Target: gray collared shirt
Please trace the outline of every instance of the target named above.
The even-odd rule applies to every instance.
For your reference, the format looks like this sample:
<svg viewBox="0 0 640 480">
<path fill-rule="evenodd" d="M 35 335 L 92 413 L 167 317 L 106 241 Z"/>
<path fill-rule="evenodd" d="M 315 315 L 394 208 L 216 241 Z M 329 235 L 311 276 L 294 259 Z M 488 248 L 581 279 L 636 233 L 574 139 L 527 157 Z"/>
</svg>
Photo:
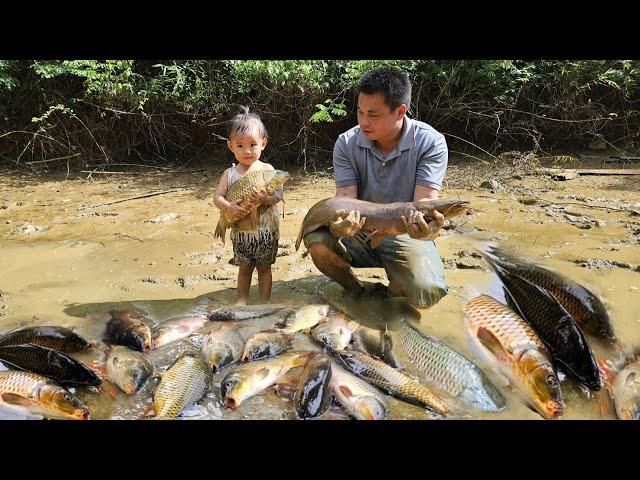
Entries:
<svg viewBox="0 0 640 480">
<path fill-rule="evenodd" d="M 384 158 L 376 146 L 364 136 L 358 125 L 340 135 L 334 146 L 333 162 L 336 187 L 358 185 L 358 199 L 379 203 L 387 203 L 403 201 L 413 201 L 415 184 L 440 190 L 448 162 L 448 151 L 445 137 L 429 125 L 405 116 L 401 137 L 392 151 Z"/>
</svg>

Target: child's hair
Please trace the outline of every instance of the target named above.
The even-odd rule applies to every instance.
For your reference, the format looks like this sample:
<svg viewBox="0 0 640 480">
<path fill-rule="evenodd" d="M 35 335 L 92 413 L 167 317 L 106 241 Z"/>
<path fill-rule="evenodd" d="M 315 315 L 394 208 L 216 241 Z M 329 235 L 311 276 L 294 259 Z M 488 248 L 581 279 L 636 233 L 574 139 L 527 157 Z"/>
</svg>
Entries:
<svg viewBox="0 0 640 480">
<path fill-rule="evenodd" d="M 237 136 L 245 135 L 254 131 L 262 138 L 268 138 L 267 131 L 262 121 L 258 115 L 249 111 L 249 108 L 245 106 L 241 106 L 238 113 L 232 118 L 228 136 L 229 140 Z"/>
</svg>

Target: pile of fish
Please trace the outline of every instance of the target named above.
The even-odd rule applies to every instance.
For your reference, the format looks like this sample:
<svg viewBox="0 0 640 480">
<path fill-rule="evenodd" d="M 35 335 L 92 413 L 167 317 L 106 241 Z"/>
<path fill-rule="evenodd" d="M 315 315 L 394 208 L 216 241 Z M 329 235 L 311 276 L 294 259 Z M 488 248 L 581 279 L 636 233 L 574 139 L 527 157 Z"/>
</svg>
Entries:
<svg viewBox="0 0 640 480">
<path fill-rule="evenodd" d="M 606 309 L 598 297 L 585 287 L 562 275 L 506 253 L 491 245 L 479 251 L 501 281 L 508 306 L 487 295 L 476 296 L 464 306 L 464 319 L 469 333 L 481 352 L 494 361 L 531 408 L 547 419 L 559 418 L 563 413 L 565 406 L 557 374 L 561 371 L 589 389 L 597 392 L 602 386 L 601 370 L 587 339 L 585 332 L 607 345 L 621 348 L 616 338 Z M 635 381 L 634 365 L 638 363 L 632 362 L 617 376 L 624 378 L 616 383 L 614 371 L 609 367 L 605 386 L 620 405 L 627 402 L 636 407 L 618 407 L 618 417 L 624 418 L 638 417 L 640 402 L 640 383 Z"/>
<path fill-rule="evenodd" d="M 66 354 L 88 349 L 90 344 L 74 332 L 63 327 L 47 326 L 39 326 L 15 330 L 0 337 L 0 362 L 9 369 L 0 372 L 0 405 L 10 409 L 56 419 L 90 419 L 89 410 L 78 398 L 65 387 L 80 386 L 96 386 L 101 384 L 101 380 L 90 368 Z"/>
<path fill-rule="evenodd" d="M 68 354 L 95 347 L 70 330 L 59 327 L 32 327 L 0 335 L 0 362 L 11 370 L 0 371 L 0 405 L 22 409 L 50 418 L 89 419 L 89 410 L 68 388 L 115 385 L 127 395 L 149 395 L 140 391 L 149 380 L 156 379 L 152 409 L 141 416 L 157 419 L 176 419 L 211 391 L 224 409 L 241 410 L 245 402 L 271 388 L 290 399 L 291 415 L 298 419 L 331 418 L 338 410 L 354 419 L 381 420 L 389 415 L 388 396 L 421 407 L 428 418 L 444 418 L 463 415 L 470 411 L 498 412 L 508 407 L 505 397 L 478 365 L 443 342 L 416 327 L 416 318 L 399 314 L 382 328 L 368 328 L 321 303 L 294 308 L 282 305 L 261 305 L 218 308 L 205 314 L 169 319 L 152 327 L 145 315 L 133 310 L 111 310 L 105 328 L 106 359 L 103 365 L 86 366 Z M 606 310 L 598 298 L 586 288 L 558 274 L 491 247 L 480 251 L 502 282 L 508 306 L 485 294 L 468 300 L 462 312 L 467 331 L 487 361 L 493 363 L 529 407 L 547 420 L 562 417 L 566 407 L 559 379 L 560 371 L 586 388 L 608 392 L 610 412 L 623 419 L 640 418 L 640 361 L 636 354 L 625 356 L 623 365 L 596 359 L 587 340 L 587 335 L 620 349 Z M 170 354 L 170 366 L 162 373 L 155 368 L 149 353 L 186 338 L 190 347 L 176 357 Z M 293 348 L 310 340 L 321 349 Z M 201 345 L 189 338 L 196 333 L 201 339 Z"/>
</svg>

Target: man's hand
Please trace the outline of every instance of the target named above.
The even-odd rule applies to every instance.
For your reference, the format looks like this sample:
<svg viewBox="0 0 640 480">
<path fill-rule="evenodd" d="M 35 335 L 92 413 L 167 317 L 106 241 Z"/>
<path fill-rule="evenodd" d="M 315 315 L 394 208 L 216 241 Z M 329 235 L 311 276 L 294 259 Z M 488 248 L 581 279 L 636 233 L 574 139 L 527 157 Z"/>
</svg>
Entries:
<svg viewBox="0 0 640 480">
<path fill-rule="evenodd" d="M 250 212 L 238 204 L 243 200 L 239 199 L 231 203 L 224 209 L 223 213 L 226 219 L 232 222 L 234 222 L 247 216 Z"/>
<path fill-rule="evenodd" d="M 434 219 L 428 223 L 425 221 L 423 213 L 418 210 L 412 210 L 407 217 L 401 216 L 401 219 L 404 225 L 407 230 L 407 234 L 412 238 L 416 239 L 433 240 L 437 237 L 444 223 L 444 216 L 434 209 L 433 213 Z"/>
<path fill-rule="evenodd" d="M 366 217 L 361 217 L 359 211 L 351 210 L 347 216 L 347 211 L 343 209 L 334 212 L 330 225 L 330 230 L 333 235 L 339 238 L 344 237 L 352 237 L 358 233 L 364 225 L 366 221 Z"/>
</svg>

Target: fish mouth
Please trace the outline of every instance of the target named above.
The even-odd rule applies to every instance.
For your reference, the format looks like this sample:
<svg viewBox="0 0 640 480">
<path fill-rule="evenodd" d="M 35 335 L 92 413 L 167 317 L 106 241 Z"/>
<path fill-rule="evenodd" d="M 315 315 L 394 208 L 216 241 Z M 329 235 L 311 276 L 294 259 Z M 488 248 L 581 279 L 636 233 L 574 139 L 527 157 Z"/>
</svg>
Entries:
<svg viewBox="0 0 640 480">
<path fill-rule="evenodd" d="M 225 398 L 224 403 L 225 407 L 233 409 L 237 409 L 238 408 L 240 404 L 237 400 L 232 397 L 229 397 Z"/>
<path fill-rule="evenodd" d="M 563 415 L 564 411 L 564 407 L 556 401 L 548 401 L 545 406 L 545 411 L 547 419 L 557 419 Z"/>
<path fill-rule="evenodd" d="M 86 409 L 76 409 L 74 413 L 74 417 L 80 420 L 89 420 L 90 418 L 90 414 L 88 410 Z"/>
</svg>

